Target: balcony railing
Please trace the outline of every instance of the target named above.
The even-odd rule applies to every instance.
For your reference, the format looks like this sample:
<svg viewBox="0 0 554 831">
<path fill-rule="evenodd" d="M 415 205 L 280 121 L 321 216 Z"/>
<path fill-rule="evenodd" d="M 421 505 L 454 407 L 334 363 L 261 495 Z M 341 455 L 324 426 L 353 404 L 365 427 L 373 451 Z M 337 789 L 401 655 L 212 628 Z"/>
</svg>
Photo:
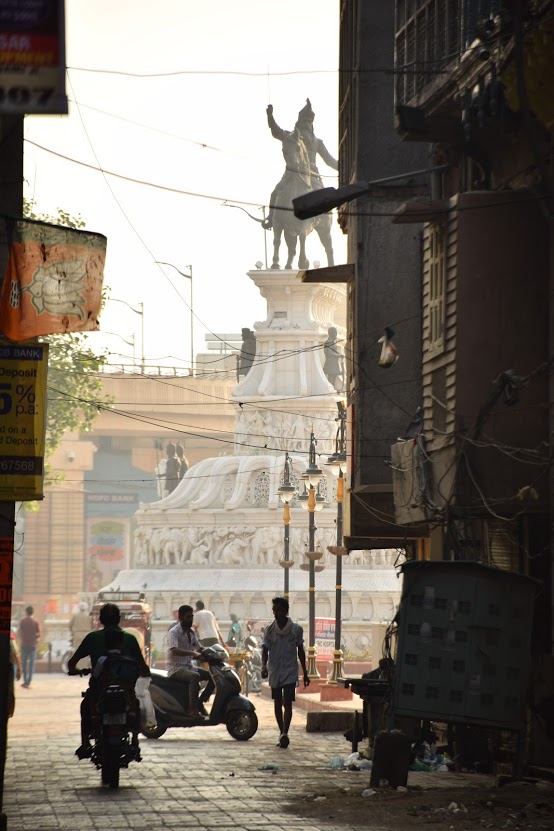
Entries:
<svg viewBox="0 0 554 831">
<path fill-rule="evenodd" d="M 396 76 L 396 104 L 421 103 L 420 98 L 433 88 L 440 86 L 441 81 L 460 60 L 462 56 L 476 39 L 478 26 L 488 19 L 496 16 L 502 10 L 503 0 L 396 0 L 395 68 Z"/>
</svg>

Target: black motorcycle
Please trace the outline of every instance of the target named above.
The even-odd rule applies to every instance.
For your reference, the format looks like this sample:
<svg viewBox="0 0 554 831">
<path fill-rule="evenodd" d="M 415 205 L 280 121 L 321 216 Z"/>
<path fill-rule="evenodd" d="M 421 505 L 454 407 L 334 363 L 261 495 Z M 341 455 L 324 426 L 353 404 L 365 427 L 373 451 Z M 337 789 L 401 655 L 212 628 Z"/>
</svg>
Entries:
<svg viewBox="0 0 554 831">
<path fill-rule="evenodd" d="M 217 644 L 202 650 L 201 661 L 208 664 L 208 668 L 215 685 L 215 694 L 209 717 L 202 721 L 186 715 L 188 707 L 188 688 L 186 684 L 170 679 L 165 671 L 155 669 L 151 673 L 151 683 L 149 688 L 156 715 L 156 727 L 144 724 L 140 728 L 143 735 L 150 739 L 158 739 L 171 727 L 208 727 L 224 723 L 231 737 L 239 741 L 249 740 L 257 732 L 258 722 L 253 703 L 241 693 L 241 681 L 236 671 L 224 662 L 230 657 L 224 648 Z"/>
<path fill-rule="evenodd" d="M 115 658 L 111 656 L 104 665 L 98 678 L 93 679 L 93 685 L 83 696 L 89 699 L 91 705 L 92 727 L 90 735 L 92 746 L 90 759 L 97 769 L 101 770 L 102 785 L 114 789 L 119 787 L 120 770 L 127 767 L 131 761 L 141 762 L 141 758 L 137 735 L 140 721 L 138 703 L 134 692 L 134 688 L 138 675 L 138 665 L 134 660 L 119 656 Z M 91 669 L 83 669 L 67 674 L 85 676 L 91 674 Z"/>
<path fill-rule="evenodd" d="M 257 693 L 261 692 L 263 680 L 261 674 L 262 662 L 261 649 L 259 648 L 257 638 L 251 633 L 249 633 L 243 643 L 243 648 L 249 653 L 250 657 L 246 658 L 244 662 L 245 666 L 246 688 L 246 693 Z"/>
</svg>

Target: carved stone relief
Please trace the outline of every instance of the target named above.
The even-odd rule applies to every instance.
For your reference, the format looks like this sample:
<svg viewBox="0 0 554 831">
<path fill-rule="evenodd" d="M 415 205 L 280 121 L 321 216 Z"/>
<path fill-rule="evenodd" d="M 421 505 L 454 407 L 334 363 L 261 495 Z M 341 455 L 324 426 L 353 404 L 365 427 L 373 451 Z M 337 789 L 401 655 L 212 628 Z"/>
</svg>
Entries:
<svg viewBox="0 0 554 831">
<path fill-rule="evenodd" d="M 302 413 L 290 412 L 286 413 L 260 409 L 250 409 L 240 408 L 235 418 L 235 452 L 241 455 L 257 455 L 260 449 L 269 444 L 268 451 L 285 451 L 307 454 L 309 446 L 311 419 L 315 419 L 315 426 L 318 442 L 318 451 L 329 454 L 333 450 L 336 428 L 333 409 L 318 411 L 309 417 Z"/>
</svg>

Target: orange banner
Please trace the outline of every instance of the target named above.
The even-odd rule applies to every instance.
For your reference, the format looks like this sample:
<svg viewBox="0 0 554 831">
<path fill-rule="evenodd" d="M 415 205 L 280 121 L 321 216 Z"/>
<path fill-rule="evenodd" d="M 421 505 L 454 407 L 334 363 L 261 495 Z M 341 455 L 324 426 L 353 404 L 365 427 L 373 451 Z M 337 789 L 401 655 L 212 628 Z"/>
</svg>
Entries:
<svg viewBox="0 0 554 831">
<path fill-rule="evenodd" d="M 0 301 L 0 332 L 13 341 L 22 341 L 44 335 L 97 330 L 99 326 L 98 316 L 101 308 L 103 275 L 107 240 L 103 235 L 29 220 L 6 220 L 9 254 Z"/>
</svg>

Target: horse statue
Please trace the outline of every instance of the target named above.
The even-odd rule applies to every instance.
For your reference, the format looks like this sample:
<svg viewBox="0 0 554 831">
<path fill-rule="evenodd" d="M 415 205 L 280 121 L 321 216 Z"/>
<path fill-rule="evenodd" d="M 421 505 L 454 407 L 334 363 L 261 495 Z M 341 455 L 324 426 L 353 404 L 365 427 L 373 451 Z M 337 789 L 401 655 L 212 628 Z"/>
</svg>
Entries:
<svg viewBox="0 0 554 831">
<path fill-rule="evenodd" d="M 292 200 L 306 193 L 321 188 L 320 180 L 315 182 L 311 172 L 309 155 L 299 131 L 296 127 L 292 132 L 283 133 L 281 137 L 286 167 L 285 173 L 272 195 L 272 225 L 274 233 L 273 240 L 273 256 L 272 269 L 279 269 L 279 252 L 282 234 L 287 246 L 288 254 L 285 269 L 292 269 L 298 241 L 300 247 L 298 265 L 299 269 L 307 269 L 309 265 L 305 250 L 305 239 L 312 230 L 316 231 L 325 250 L 329 267 L 334 265 L 334 261 L 331 234 L 331 214 L 327 213 L 307 220 L 301 220 L 295 217 L 292 207 Z"/>
</svg>

